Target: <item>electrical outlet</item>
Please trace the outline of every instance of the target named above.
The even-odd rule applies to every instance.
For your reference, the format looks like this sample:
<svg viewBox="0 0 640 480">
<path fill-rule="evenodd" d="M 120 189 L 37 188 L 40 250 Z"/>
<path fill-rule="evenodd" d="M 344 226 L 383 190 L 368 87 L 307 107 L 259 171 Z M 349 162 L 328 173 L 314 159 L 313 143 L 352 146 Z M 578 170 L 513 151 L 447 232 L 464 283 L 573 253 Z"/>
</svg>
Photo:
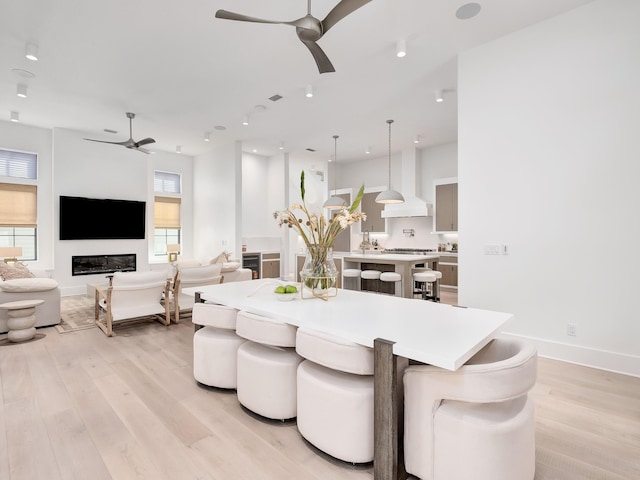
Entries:
<svg viewBox="0 0 640 480">
<path fill-rule="evenodd" d="M 577 324 L 572 323 L 568 323 L 567 326 L 567 335 L 572 336 L 576 336 L 577 334 Z"/>
</svg>

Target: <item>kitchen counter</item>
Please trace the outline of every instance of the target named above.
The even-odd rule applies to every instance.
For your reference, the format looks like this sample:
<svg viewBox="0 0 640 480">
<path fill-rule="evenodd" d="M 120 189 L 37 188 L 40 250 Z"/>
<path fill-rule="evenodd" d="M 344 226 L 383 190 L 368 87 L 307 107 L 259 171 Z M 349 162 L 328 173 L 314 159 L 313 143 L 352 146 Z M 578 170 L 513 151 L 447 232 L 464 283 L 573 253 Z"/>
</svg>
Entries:
<svg viewBox="0 0 640 480">
<path fill-rule="evenodd" d="M 344 268 L 360 268 L 362 264 L 373 263 L 394 265 L 394 271 L 402 275 L 402 292 L 401 296 L 407 298 L 413 298 L 413 293 L 412 268 L 419 264 L 429 264 L 433 270 L 438 270 L 439 255 L 435 252 L 431 254 L 418 255 L 402 254 L 369 253 L 361 254 L 348 254 L 343 257 Z"/>
</svg>

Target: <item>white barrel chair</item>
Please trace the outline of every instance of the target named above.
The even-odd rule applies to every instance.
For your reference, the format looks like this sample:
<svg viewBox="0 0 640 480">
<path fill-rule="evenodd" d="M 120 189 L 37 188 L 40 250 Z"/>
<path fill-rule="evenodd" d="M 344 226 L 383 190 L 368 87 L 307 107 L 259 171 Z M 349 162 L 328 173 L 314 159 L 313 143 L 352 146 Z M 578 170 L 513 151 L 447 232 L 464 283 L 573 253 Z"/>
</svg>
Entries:
<svg viewBox="0 0 640 480">
<path fill-rule="evenodd" d="M 373 349 L 305 328 L 299 328 L 297 332 L 296 351 L 305 359 L 298 368 L 298 413 L 297 424 L 300 434 L 309 442 L 320 450 L 342 461 L 353 463 L 367 463 L 373 461 L 374 449 L 374 387 L 373 376 L 374 362 Z"/>
<path fill-rule="evenodd" d="M 518 340 L 494 339 L 456 372 L 427 365 L 411 365 L 404 372 L 405 409 L 404 414 L 404 451 L 406 472 L 425 480 L 533 480 L 535 473 L 535 432 L 533 402 L 528 393 L 535 384 L 537 371 L 537 354 L 534 346 Z"/>
<path fill-rule="evenodd" d="M 194 334 L 193 341 L 193 372 L 195 380 L 204 385 L 227 389 L 235 389 L 237 385 L 237 354 L 239 347 L 247 341 L 235 333 L 237 310 L 227 306 L 205 303 L 194 303 L 192 313 L 192 321 L 195 325 L 203 327 L 198 329 Z"/>
<path fill-rule="evenodd" d="M 277 319 L 269 318 L 243 311 L 237 314 L 236 334 L 249 341 L 242 344 L 238 350 L 237 391 L 238 400 L 247 409 L 266 418 L 277 420 L 285 420 L 295 418 L 297 414 L 296 383 L 296 371 L 302 359 L 295 351 L 296 327 Z"/>
</svg>

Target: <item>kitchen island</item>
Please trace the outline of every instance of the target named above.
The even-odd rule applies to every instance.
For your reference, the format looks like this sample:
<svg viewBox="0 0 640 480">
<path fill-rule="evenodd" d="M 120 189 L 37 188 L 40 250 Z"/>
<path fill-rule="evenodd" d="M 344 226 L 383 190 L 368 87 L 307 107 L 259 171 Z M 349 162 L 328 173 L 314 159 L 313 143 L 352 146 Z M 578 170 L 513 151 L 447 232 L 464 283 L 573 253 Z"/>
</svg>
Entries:
<svg viewBox="0 0 640 480">
<path fill-rule="evenodd" d="M 419 255 L 374 253 L 356 254 L 346 254 L 343 258 L 343 268 L 359 268 L 363 265 L 373 264 L 394 265 L 394 271 L 402 275 L 402 285 L 401 296 L 405 298 L 413 298 L 413 290 L 412 269 L 417 265 L 429 265 L 431 269 L 436 270 L 438 269 L 439 254 L 423 254 Z"/>
</svg>

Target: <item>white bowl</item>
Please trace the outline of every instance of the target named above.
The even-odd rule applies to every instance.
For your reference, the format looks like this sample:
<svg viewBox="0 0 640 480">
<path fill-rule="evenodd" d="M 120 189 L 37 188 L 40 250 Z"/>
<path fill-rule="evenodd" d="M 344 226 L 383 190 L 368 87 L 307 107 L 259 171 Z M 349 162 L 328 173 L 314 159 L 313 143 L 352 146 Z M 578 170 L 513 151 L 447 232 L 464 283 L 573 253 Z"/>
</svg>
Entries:
<svg viewBox="0 0 640 480">
<path fill-rule="evenodd" d="M 298 296 L 300 292 L 297 292 L 293 293 L 274 293 L 274 295 L 278 301 L 288 301 L 292 300 Z"/>
</svg>

